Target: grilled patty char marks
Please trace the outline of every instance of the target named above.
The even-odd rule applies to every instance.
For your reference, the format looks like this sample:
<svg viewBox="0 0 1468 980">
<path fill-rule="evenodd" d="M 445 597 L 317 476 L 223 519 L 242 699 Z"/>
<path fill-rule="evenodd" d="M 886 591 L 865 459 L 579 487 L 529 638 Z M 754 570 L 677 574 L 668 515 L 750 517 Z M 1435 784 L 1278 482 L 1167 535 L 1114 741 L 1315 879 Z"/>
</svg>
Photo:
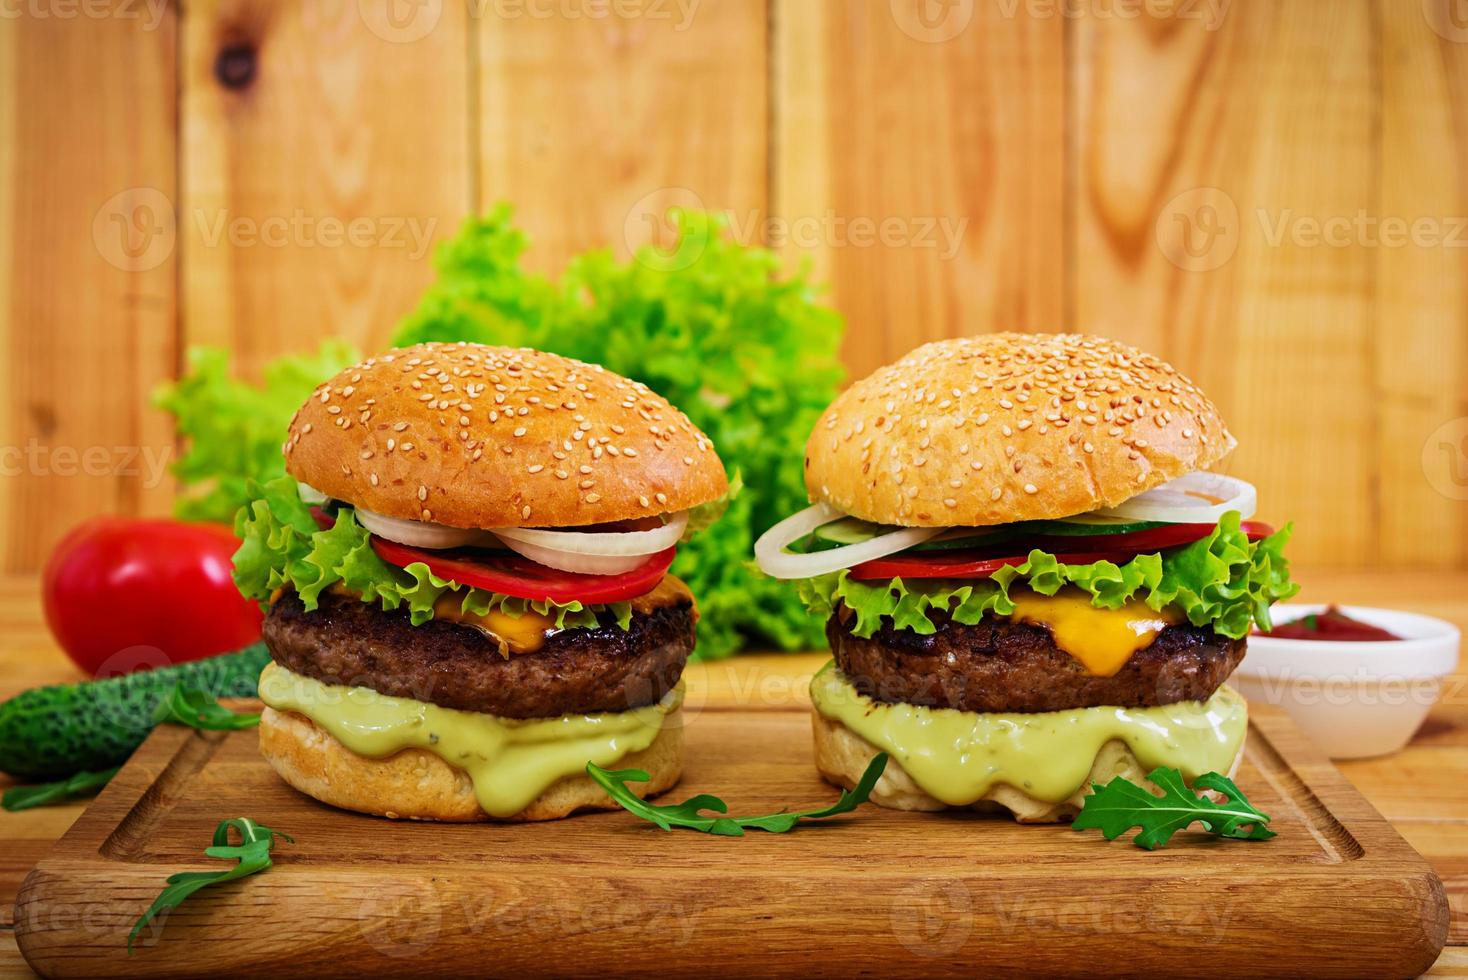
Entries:
<svg viewBox="0 0 1468 980">
<path fill-rule="evenodd" d="M 405 610 L 386 611 L 353 595 L 324 591 L 317 610 L 308 612 L 297 594 L 287 591 L 269 608 L 262 635 L 275 661 L 291 671 L 330 684 L 366 687 L 383 694 L 511 718 L 540 718 L 572 713 L 619 712 L 656 702 L 677 684 L 693 646 L 695 616 L 691 602 L 680 602 L 645 612 L 634 612 L 629 630 L 610 623 L 594 629 L 564 629 L 549 636 L 537 652 L 504 658 L 494 642 L 475 628 L 437 619 L 413 627 Z"/>
<path fill-rule="evenodd" d="M 1173 624 L 1160 631 L 1151 644 L 1133 655 L 1115 676 L 1093 676 L 1071 655 L 1056 647 L 1048 627 L 988 617 L 973 626 L 953 622 L 946 613 L 930 612 L 938 629 L 928 636 L 885 624 L 868 639 L 850 633 L 855 617 L 842 606 L 828 621 L 826 631 L 838 667 L 861 693 L 885 703 L 901 702 L 973 712 L 1040 712 L 1109 705 L 1147 707 L 1209 698 L 1240 663 L 1246 642 L 1221 636 L 1206 627 Z"/>
</svg>

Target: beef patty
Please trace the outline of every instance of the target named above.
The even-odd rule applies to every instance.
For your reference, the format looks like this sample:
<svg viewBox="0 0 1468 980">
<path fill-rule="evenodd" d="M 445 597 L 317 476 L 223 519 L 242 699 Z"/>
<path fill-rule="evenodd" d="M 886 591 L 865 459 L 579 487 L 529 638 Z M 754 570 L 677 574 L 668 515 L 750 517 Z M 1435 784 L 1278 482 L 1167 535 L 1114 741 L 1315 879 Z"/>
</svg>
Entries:
<svg viewBox="0 0 1468 980">
<path fill-rule="evenodd" d="M 271 607 L 263 624 L 263 637 L 275 661 L 291 671 L 330 684 L 366 687 L 387 695 L 429 702 L 445 707 L 515 718 L 553 717 L 569 713 L 619 712 L 657 702 L 677 684 L 693 646 L 695 616 L 690 601 L 634 613 L 626 631 L 614 623 L 556 631 L 534 652 L 503 657 L 494 641 L 473 627 L 437 619 L 414 627 L 406 610 L 387 611 L 351 595 L 323 592 L 318 609 L 308 612 L 295 592 L 286 592 Z"/>
<path fill-rule="evenodd" d="M 840 607 L 827 623 L 827 636 L 838 667 L 862 694 L 887 703 L 902 702 L 974 712 L 1039 712 L 1108 705 L 1143 707 L 1209 698 L 1237 666 L 1245 653 L 1245 641 L 1219 636 L 1206 627 L 1173 624 L 1160 631 L 1149 646 L 1135 653 L 1117 673 L 1109 677 L 1092 676 L 1076 659 L 1056 646 L 1048 627 L 988 617 L 975 625 L 959 624 L 940 611 L 929 612 L 938 629 L 929 636 L 885 624 L 868 639 L 851 634 L 855 617 Z"/>
</svg>

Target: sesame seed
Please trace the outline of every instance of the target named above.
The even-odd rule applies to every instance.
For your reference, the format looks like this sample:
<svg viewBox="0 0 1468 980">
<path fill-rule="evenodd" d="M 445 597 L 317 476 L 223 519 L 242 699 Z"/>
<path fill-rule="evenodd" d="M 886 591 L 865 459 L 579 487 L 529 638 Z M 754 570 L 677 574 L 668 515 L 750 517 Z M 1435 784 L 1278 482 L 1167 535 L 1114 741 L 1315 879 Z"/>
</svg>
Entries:
<svg viewBox="0 0 1468 980">
<path fill-rule="evenodd" d="M 526 519 L 529 518 L 532 512 L 530 505 L 526 505 L 522 507 L 521 514 L 522 519 Z"/>
<path fill-rule="evenodd" d="M 527 473 L 536 474 L 544 470 L 544 464 L 535 464 L 527 467 Z"/>
<path fill-rule="evenodd" d="M 1038 488 L 1032 483 L 1026 483 L 1024 486 L 1024 491 L 1028 494 L 1034 494 L 1038 492 Z"/>
<path fill-rule="evenodd" d="M 421 485 L 418 489 L 417 496 L 420 501 L 425 501 L 428 494 L 427 486 Z"/>
<path fill-rule="evenodd" d="M 595 503 L 601 499 L 599 494 L 592 492 L 594 493 L 588 493 L 585 498 L 585 502 L 590 503 Z"/>
<path fill-rule="evenodd" d="M 996 486 L 991 491 L 991 499 L 996 501 L 1000 499 L 1002 495 L 1002 488 Z"/>
</svg>

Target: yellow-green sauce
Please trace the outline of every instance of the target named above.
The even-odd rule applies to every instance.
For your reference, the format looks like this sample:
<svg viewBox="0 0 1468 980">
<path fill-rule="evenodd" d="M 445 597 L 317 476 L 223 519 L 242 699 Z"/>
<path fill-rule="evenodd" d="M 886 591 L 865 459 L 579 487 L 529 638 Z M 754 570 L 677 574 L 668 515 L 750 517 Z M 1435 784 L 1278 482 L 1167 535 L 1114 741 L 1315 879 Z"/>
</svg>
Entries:
<svg viewBox="0 0 1468 980">
<path fill-rule="evenodd" d="M 1081 789 L 1102 746 L 1114 739 L 1124 742 L 1147 771 L 1159 766 L 1178 768 L 1189 781 L 1208 771 L 1228 772 L 1247 731 L 1247 707 L 1242 697 L 1224 685 L 1206 702 L 1188 701 L 1148 708 L 1098 707 L 1039 713 L 978 713 L 900 703 L 876 702 L 859 693 L 831 662 L 812 679 L 811 694 L 816 710 L 892 756 L 924 791 L 945 804 L 962 807 L 982 799 L 995 784 L 1008 784 L 1044 802 L 1060 803 Z"/>
<path fill-rule="evenodd" d="M 387 696 L 367 688 L 323 684 L 272 663 L 265 668 L 259 683 L 260 699 L 274 710 L 301 713 L 357 755 L 383 759 L 409 747 L 426 750 L 469 774 L 479 804 L 490 816 L 505 817 L 518 813 L 559 779 L 583 773 L 588 762 L 609 767 L 626 756 L 647 749 L 660 732 L 666 716 L 682 704 L 682 684 L 659 703 L 619 713 L 573 714 L 541 719 L 507 719 L 488 714 L 451 709 L 415 700 Z"/>
</svg>

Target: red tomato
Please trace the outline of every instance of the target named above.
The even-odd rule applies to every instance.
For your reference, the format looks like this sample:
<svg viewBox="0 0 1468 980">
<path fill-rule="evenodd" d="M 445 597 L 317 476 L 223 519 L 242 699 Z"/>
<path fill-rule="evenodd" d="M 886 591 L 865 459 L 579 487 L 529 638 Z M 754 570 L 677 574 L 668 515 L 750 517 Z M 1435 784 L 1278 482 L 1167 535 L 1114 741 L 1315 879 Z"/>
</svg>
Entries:
<svg viewBox="0 0 1468 980">
<path fill-rule="evenodd" d="M 1105 546 L 1107 550 L 1127 551 L 1140 554 L 1191 543 L 1209 536 L 1217 525 L 1206 523 L 1179 523 L 1133 532 L 1083 536 L 1076 535 L 1024 537 L 1020 543 L 1046 550 Z M 1261 522 L 1245 521 L 1240 526 L 1249 540 L 1258 540 L 1273 533 L 1273 528 Z"/>
<path fill-rule="evenodd" d="M 465 586 L 477 587 L 505 595 L 530 599 L 563 602 L 603 603 L 626 601 L 649 592 L 666 574 L 676 553 L 675 546 L 650 557 L 643 565 L 628 572 L 616 575 L 596 575 L 567 572 L 545 566 L 517 554 L 476 554 L 469 551 L 433 551 L 396 543 L 374 535 L 370 538 L 373 549 L 383 560 L 401 567 L 416 562 L 423 562 L 433 574 Z"/>
<path fill-rule="evenodd" d="M 258 605 L 242 596 L 231 579 L 232 556 L 240 543 L 225 525 L 103 517 L 87 521 L 70 531 L 54 549 L 43 572 L 43 605 L 49 628 L 65 651 L 81 668 L 94 676 L 108 676 L 197 659 L 237 649 L 259 640 L 262 615 Z"/>
<path fill-rule="evenodd" d="M 1249 520 L 1241 522 L 1241 527 L 1250 541 L 1258 541 L 1275 533 L 1275 529 L 1269 524 L 1258 521 Z"/>
<path fill-rule="evenodd" d="M 1021 564 L 1029 555 L 987 557 L 978 552 L 954 550 L 911 553 L 878 559 L 856 565 L 851 570 L 851 578 L 864 581 L 897 578 L 921 579 L 936 578 L 987 578 L 1002 567 Z M 1057 561 L 1067 564 L 1088 564 L 1105 560 L 1119 563 L 1133 557 L 1135 553 L 1126 551 L 1056 554 Z"/>
<path fill-rule="evenodd" d="M 895 578 L 987 578 L 1000 568 L 1024 563 L 1031 548 L 1045 550 L 1106 545 L 1106 550 L 1054 553 L 1058 561 L 1065 564 L 1088 564 L 1100 561 L 1124 562 L 1140 554 L 1150 553 L 1199 540 L 1211 534 L 1215 524 L 1177 524 L 1136 532 L 1088 536 L 1038 536 L 1019 542 L 1001 542 L 988 549 L 939 550 L 908 552 L 863 563 L 851 568 L 851 578 L 865 581 Z M 1246 521 L 1240 526 L 1250 540 L 1258 540 L 1273 533 L 1273 528 L 1260 522 Z M 1028 544 L 1023 555 L 1004 555 L 1003 551 L 1019 548 Z"/>
</svg>

